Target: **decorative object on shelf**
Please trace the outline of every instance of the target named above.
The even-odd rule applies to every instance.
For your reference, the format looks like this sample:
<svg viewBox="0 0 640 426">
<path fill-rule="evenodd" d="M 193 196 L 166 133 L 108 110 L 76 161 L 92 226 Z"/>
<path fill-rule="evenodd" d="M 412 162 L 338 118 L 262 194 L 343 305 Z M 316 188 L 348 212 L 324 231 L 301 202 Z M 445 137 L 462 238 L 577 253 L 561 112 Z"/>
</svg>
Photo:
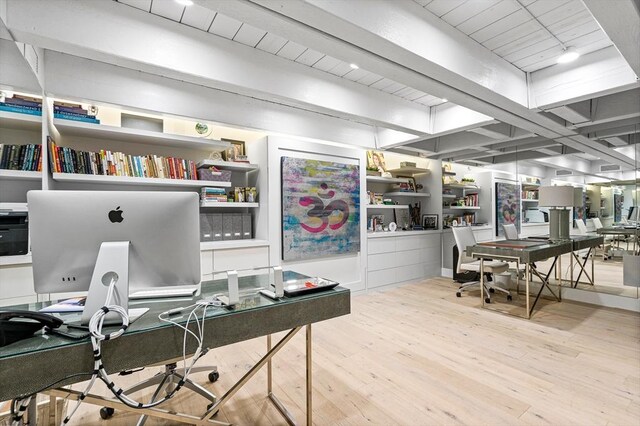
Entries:
<svg viewBox="0 0 640 426">
<path fill-rule="evenodd" d="M 399 228 L 403 230 L 408 230 L 411 226 L 411 216 L 408 208 L 395 208 L 394 211 L 394 220 Z"/>
<path fill-rule="evenodd" d="M 391 178 L 393 177 L 391 173 L 389 172 L 382 172 L 381 175 L 381 177 L 387 178 Z"/>
<path fill-rule="evenodd" d="M 382 173 L 386 172 L 386 165 L 383 153 L 378 151 L 369 150 L 367 153 L 367 170 L 377 171 Z"/>
<path fill-rule="evenodd" d="M 400 168 L 416 168 L 417 164 L 415 162 L 411 162 L 405 161 L 404 162 L 400 162 Z"/>
<path fill-rule="evenodd" d="M 442 169 L 443 171 L 448 173 L 452 173 L 452 164 L 450 163 L 444 163 L 443 161 L 442 165 Z"/>
<path fill-rule="evenodd" d="M 245 148 L 245 142 L 243 141 L 229 139 L 221 138 L 221 141 L 230 143 L 231 147 L 224 151 L 223 152 L 223 159 L 226 161 L 237 161 L 238 156 L 246 156 Z M 246 161 L 246 157 L 245 159 L 239 161 Z"/>
<path fill-rule="evenodd" d="M 504 236 L 503 224 L 514 224 L 520 233 L 520 207 L 521 203 L 520 196 L 520 188 L 517 184 L 506 182 L 495 182 L 496 194 L 496 236 Z"/>
<path fill-rule="evenodd" d="M 376 232 L 382 231 L 384 228 L 385 216 L 383 215 L 378 214 L 374 215 L 371 215 L 369 219 L 368 228 L 369 231 Z"/>
<path fill-rule="evenodd" d="M 438 228 L 438 214 L 426 214 L 422 215 L 422 225 L 423 229 L 428 230 L 437 230 Z"/>
<path fill-rule="evenodd" d="M 209 128 L 207 124 L 199 122 L 198 121 L 195 125 L 195 131 L 204 138 L 208 137 L 212 134 L 213 130 Z M 209 159 L 213 159 L 215 158 L 211 158 Z"/>
<path fill-rule="evenodd" d="M 198 179 L 202 180 L 215 181 L 220 181 L 229 182 L 231 179 L 231 171 L 223 170 L 219 170 L 212 166 L 213 167 L 203 168 L 197 169 L 197 173 Z"/>
<path fill-rule="evenodd" d="M 463 177 L 461 180 L 461 184 L 464 185 L 475 186 L 475 179 L 470 177 Z"/>
<path fill-rule="evenodd" d="M 258 196 L 256 187 L 246 187 L 245 190 L 245 198 L 246 202 L 257 202 L 258 200 Z"/>
<path fill-rule="evenodd" d="M 412 229 L 416 229 L 417 225 L 421 227 L 421 206 L 419 202 L 417 202 L 413 205 L 409 204 L 409 212 L 411 219 L 411 227 Z"/>
<path fill-rule="evenodd" d="M 416 191 L 416 183 L 415 179 L 411 176 L 396 176 L 399 178 L 407 179 L 407 182 L 398 184 L 399 188 L 393 190 L 411 192 L 415 193 Z"/>
<path fill-rule="evenodd" d="M 223 158 L 222 152 L 216 151 L 212 151 L 209 155 L 208 159 L 210 160 L 219 161 L 224 161 Z"/>
<path fill-rule="evenodd" d="M 390 222 L 388 226 L 389 231 L 394 232 L 397 230 L 397 224 L 394 222 Z"/>
<path fill-rule="evenodd" d="M 282 260 L 298 260 L 323 256 L 358 252 L 360 248 L 360 229 L 359 225 L 360 197 L 360 171 L 357 165 L 325 161 L 288 157 L 281 157 L 282 204 Z"/>
</svg>

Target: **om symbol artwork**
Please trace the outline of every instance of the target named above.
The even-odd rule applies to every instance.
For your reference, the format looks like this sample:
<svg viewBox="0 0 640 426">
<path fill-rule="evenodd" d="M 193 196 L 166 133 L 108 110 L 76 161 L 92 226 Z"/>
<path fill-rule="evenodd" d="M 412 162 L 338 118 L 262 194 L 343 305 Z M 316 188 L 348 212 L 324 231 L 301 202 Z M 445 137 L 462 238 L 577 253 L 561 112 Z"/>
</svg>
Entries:
<svg viewBox="0 0 640 426">
<path fill-rule="evenodd" d="M 305 196 L 300 198 L 299 204 L 304 207 L 308 207 L 307 216 L 310 220 L 309 223 L 300 223 L 300 226 L 307 231 L 313 233 L 318 233 L 323 231 L 328 227 L 332 230 L 340 229 L 347 221 L 349 217 L 349 205 L 344 200 L 334 200 L 330 202 L 325 206 L 325 200 L 329 200 L 335 196 L 335 191 L 331 190 L 327 191 L 328 186 L 325 182 L 320 185 L 321 190 L 326 191 L 325 193 L 318 192 L 317 196 Z"/>
</svg>

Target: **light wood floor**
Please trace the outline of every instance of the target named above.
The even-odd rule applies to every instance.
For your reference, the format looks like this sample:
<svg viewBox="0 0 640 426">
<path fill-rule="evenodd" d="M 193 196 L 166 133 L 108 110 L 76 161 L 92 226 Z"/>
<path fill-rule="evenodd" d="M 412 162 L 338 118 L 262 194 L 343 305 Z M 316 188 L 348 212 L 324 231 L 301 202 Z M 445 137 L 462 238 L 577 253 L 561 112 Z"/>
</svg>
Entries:
<svg viewBox="0 0 640 426">
<path fill-rule="evenodd" d="M 629 312 L 572 303 L 543 302 L 544 306 L 530 321 L 479 309 L 479 299 L 471 294 L 455 298 L 455 288 L 449 279 L 440 278 L 378 292 L 353 296 L 352 315 L 314 325 L 314 423 L 318 425 L 454 425 L 638 425 L 640 417 L 640 315 Z M 304 337 L 301 332 L 275 359 L 275 391 L 297 417 L 304 420 Z M 218 415 L 218 419 L 241 425 L 274 425 L 285 424 L 265 398 L 266 372 L 260 372 Z M 220 395 L 264 353 L 265 338 L 214 350 L 201 360 L 201 364 L 217 364 L 221 373 L 220 381 L 208 387 Z M 73 425 L 134 425 L 134 416 L 122 413 L 105 422 L 99 419 L 97 407 L 84 405 L 72 420 Z M 203 399 L 180 392 L 172 406 L 183 411 L 201 412 L 206 404 Z M 146 370 L 133 376 L 115 378 L 118 383 L 132 382 L 152 373 Z M 205 374 L 194 376 L 200 383 L 206 383 Z M 149 425 L 170 424 L 150 420 Z"/>
</svg>

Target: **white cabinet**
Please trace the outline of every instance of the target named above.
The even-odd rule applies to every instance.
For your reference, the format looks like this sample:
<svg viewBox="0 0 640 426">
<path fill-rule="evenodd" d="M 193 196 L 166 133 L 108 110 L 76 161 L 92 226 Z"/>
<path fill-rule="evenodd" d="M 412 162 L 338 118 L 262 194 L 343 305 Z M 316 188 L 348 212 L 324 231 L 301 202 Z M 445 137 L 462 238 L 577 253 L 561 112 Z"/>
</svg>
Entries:
<svg viewBox="0 0 640 426">
<path fill-rule="evenodd" d="M 367 278 L 367 288 L 374 288 L 402 282 L 427 278 L 440 275 L 440 257 L 441 233 L 437 231 L 413 231 L 404 233 L 390 234 L 370 234 L 368 241 Z"/>
<path fill-rule="evenodd" d="M 269 248 L 264 246 L 262 247 L 253 247 L 219 250 L 212 250 L 213 264 L 213 271 L 220 272 L 230 270 L 240 270 L 267 267 L 269 266 Z"/>
<path fill-rule="evenodd" d="M 4 306 L 27 303 L 33 303 L 37 301 L 37 297 L 34 290 L 33 277 L 31 264 L 23 264 L 19 265 L 10 265 L 0 266 L 0 306 Z"/>
</svg>

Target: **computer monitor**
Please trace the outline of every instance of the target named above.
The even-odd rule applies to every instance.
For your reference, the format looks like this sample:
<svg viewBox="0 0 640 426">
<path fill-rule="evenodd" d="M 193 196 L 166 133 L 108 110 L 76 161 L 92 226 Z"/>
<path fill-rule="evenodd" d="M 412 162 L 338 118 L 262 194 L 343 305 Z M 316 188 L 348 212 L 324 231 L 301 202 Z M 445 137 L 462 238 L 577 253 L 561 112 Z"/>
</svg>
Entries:
<svg viewBox="0 0 640 426">
<path fill-rule="evenodd" d="M 128 269 L 129 292 L 148 288 L 174 286 L 194 286 L 200 283 L 201 273 L 200 269 L 199 214 L 198 194 L 194 192 L 85 191 L 29 191 L 27 195 L 33 265 L 34 286 L 36 293 L 88 291 L 102 242 L 129 242 Z"/>
</svg>

